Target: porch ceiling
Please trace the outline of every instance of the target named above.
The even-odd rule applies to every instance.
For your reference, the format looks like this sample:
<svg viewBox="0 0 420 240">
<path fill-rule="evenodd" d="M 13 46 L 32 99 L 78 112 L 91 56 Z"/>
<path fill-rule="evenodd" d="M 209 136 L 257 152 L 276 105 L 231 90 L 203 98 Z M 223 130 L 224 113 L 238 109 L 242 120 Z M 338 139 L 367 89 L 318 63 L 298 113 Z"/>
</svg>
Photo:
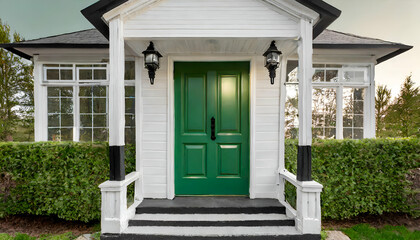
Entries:
<svg viewBox="0 0 420 240">
<path fill-rule="evenodd" d="M 279 50 L 283 52 L 286 55 L 292 52 L 297 47 L 297 41 L 292 39 L 253 38 L 183 38 L 185 39 L 177 38 L 172 39 L 134 39 L 126 40 L 127 45 L 131 48 L 131 50 L 141 56 L 143 51 L 146 49 L 150 41 L 153 41 L 156 49 L 164 55 L 191 55 L 199 54 L 201 55 L 206 54 L 237 55 L 262 55 L 267 49 L 272 40 L 276 40 L 276 44 Z"/>
</svg>

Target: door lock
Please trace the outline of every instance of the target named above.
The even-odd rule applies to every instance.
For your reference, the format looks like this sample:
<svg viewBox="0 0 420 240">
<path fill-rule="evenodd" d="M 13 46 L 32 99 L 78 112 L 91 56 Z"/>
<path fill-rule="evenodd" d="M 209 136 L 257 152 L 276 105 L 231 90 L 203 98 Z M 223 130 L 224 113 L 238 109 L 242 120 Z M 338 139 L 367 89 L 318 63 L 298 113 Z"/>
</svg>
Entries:
<svg viewBox="0 0 420 240">
<path fill-rule="evenodd" d="M 215 131 L 215 119 L 213 116 L 211 119 L 211 140 L 214 140 L 212 141 L 216 140 Z"/>
</svg>

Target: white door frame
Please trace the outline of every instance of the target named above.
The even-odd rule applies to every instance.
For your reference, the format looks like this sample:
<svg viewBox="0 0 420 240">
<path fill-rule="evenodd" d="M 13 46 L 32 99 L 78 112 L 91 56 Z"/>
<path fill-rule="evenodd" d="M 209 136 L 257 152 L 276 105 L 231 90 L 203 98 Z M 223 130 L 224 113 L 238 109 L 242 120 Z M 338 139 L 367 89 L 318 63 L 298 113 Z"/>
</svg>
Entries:
<svg viewBox="0 0 420 240">
<path fill-rule="evenodd" d="M 174 62 L 177 61 L 202 62 L 211 62 L 234 61 L 250 61 L 250 95 L 249 99 L 250 103 L 250 170 L 249 195 L 251 199 L 255 197 L 255 190 L 254 186 L 255 180 L 255 122 L 256 96 L 256 73 L 257 68 L 256 64 L 257 56 L 174 56 L 168 55 L 168 83 L 167 94 L 168 98 L 167 121 L 167 198 L 172 200 L 175 196 L 175 153 L 174 149 L 175 139 L 175 115 L 174 82 Z"/>
</svg>

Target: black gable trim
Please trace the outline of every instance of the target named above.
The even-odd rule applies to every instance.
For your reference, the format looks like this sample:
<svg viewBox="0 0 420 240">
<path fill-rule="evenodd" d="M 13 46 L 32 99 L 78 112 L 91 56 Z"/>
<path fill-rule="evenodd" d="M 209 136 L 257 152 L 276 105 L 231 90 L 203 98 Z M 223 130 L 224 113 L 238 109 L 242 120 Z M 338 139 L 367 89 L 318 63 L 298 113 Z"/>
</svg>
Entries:
<svg viewBox="0 0 420 240">
<path fill-rule="evenodd" d="M 321 0 L 296 0 L 296 1 L 309 8 L 319 13 L 320 14 L 320 18 L 316 25 L 314 25 L 313 32 L 313 39 L 314 39 L 319 35 L 333 22 L 341 15 L 341 11 L 338 9 L 332 6 Z"/>
<path fill-rule="evenodd" d="M 108 39 L 109 39 L 109 29 L 108 25 L 102 20 L 102 15 L 111 10 L 128 1 L 129 0 L 100 0 L 94 4 L 82 10 L 81 12 L 93 26 L 97 29 Z"/>
<path fill-rule="evenodd" d="M 402 44 L 313 44 L 313 49 L 359 49 L 380 48 L 397 48 L 399 49 L 389 54 L 377 59 L 377 64 L 379 64 L 390 59 L 403 53 L 413 48 L 413 46 L 406 45 Z"/>
<path fill-rule="evenodd" d="M 29 55 L 23 52 L 16 49 L 17 48 L 68 48 L 73 49 L 77 48 L 90 49 L 104 49 L 109 48 L 109 44 L 61 44 L 57 43 L 45 44 L 35 44 L 15 43 L 12 43 L 8 44 L 0 44 L 0 48 L 3 48 L 19 56 L 28 60 L 31 60 L 32 56 Z"/>
<path fill-rule="evenodd" d="M 390 59 L 407 51 L 413 48 L 412 46 L 407 46 L 407 48 L 401 48 L 398 50 L 385 56 L 381 57 L 382 58 L 377 59 L 377 64 L 379 64 Z"/>
<path fill-rule="evenodd" d="M 28 60 L 31 60 L 32 56 L 29 55 L 20 51 L 19 51 L 12 47 L 5 47 L 3 48 L 19 56 Z"/>
</svg>

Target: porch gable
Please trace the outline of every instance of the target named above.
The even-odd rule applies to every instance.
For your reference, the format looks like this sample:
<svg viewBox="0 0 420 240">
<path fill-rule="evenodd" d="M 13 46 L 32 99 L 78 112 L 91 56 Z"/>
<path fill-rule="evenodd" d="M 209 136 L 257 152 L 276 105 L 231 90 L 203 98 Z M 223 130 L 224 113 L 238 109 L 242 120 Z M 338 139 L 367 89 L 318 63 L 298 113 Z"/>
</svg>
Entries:
<svg viewBox="0 0 420 240">
<path fill-rule="evenodd" d="M 105 22 L 119 16 L 124 20 L 124 36 L 126 39 L 135 38 L 161 38 L 165 37 L 176 38 L 200 37 L 225 38 L 250 38 L 254 37 L 265 38 L 296 38 L 300 36 L 299 32 L 299 22 L 301 18 L 310 21 L 314 21 L 319 18 L 319 14 L 297 2 L 288 0 L 271 1 L 265 0 L 260 1 L 256 0 L 245 0 L 241 1 L 235 0 L 218 1 L 206 0 L 199 1 L 187 0 L 178 1 L 172 0 L 133 0 L 125 3 L 103 15 Z"/>
</svg>

